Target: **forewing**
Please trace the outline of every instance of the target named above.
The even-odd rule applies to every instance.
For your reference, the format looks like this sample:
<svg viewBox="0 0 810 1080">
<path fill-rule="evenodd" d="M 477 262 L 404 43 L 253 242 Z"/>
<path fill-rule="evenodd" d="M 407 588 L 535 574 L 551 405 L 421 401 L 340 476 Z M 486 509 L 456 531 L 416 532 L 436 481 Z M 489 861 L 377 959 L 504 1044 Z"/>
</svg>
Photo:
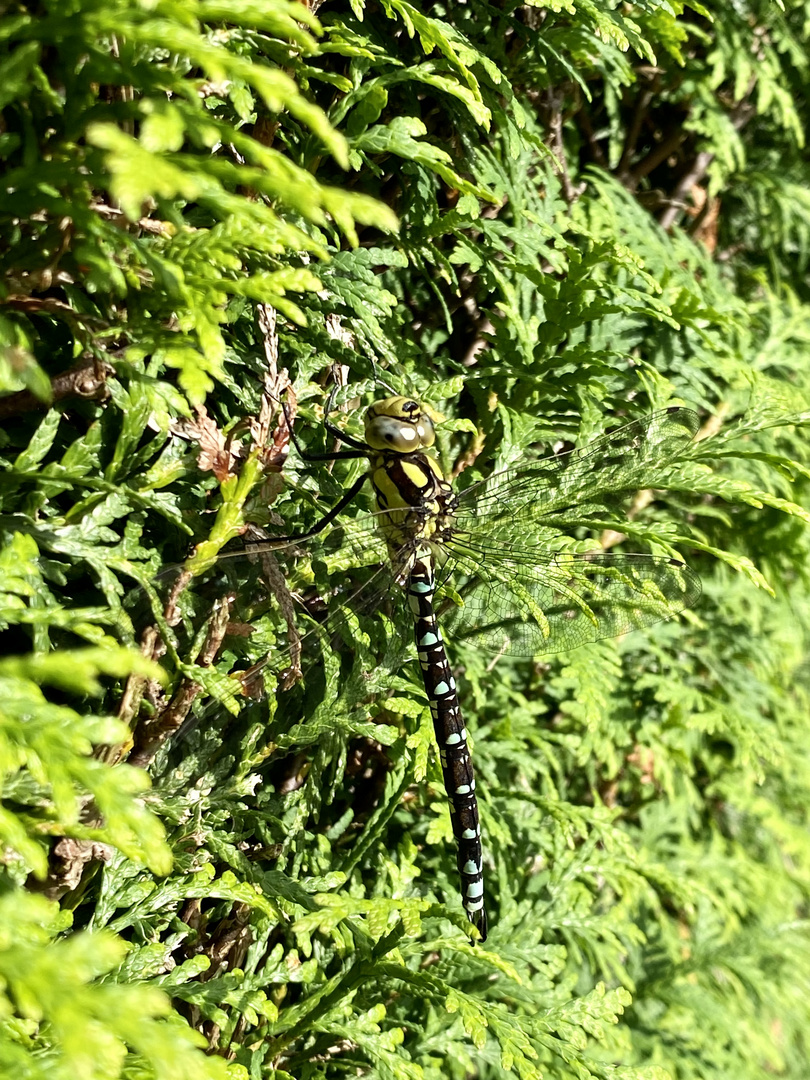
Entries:
<svg viewBox="0 0 810 1080">
<path fill-rule="evenodd" d="M 457 520 L 460 528 L 491 528 L 518 518 L 539 518 L 556 514 L 581 518 L 601 507 L 615 505 L 625 493 L 645 487 L 667 487 L 667 471 L 689 445 L 700 425 L 697 414 L 685 408 L 673 408 L 653 413 L 616 430 L 580 449 L 542 459 L 499 472 L 460 493 Z"/>
<path fill-rule="evenodd" d="M 449 601 L 441 615 L 450 640 L 465 640 L 491 653 L 535 656 L 566 651 L 599 639 L 617 636 L 664 621 L 696 603 L 701 591 L 698 576 L 682 562 L 664 557 L 622 553 L 552 554 L 539 548 L 505 554 L 487 561 L 485 577 L 474 571 L 464 550 L 454 551 L 463 577 L 457 591 L 461 604 Z M 464 580 L 464 569 L 470 572 Z"/>
<path fill-rule="evenodd" d="M 377 532 L 378 515 L 370 515 L 303 542 L 261 541 L 249 551 L 223 554 L 205 573 L 190 576 L 183 566 L 166 568 L 150 587 L 129 600 L 134 622 L 154 637 L 157 631 L 184 666 L 187 678 L 222 700 L 261 696 L 267 671 L 281 676 L 285 685 L 312 662 L 317 663 L 343 632 L 345 612 L 386 611 L 398 618 L 405 600 L 389 566 L 385 543 Z"/>
</svg>

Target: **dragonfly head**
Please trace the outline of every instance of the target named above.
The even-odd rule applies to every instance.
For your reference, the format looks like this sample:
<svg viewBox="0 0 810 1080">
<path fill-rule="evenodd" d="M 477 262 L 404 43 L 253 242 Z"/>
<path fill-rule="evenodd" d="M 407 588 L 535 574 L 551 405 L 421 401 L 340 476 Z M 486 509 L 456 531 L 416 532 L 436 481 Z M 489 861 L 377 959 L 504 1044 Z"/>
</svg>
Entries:
<svg viewBox="0 0 810 1080">
<path fill-rule="evenodd" d="M 433 446 L 435 439 L 434 425 L 425 407 L 414 399 L 402 396 L 393 396 L 376 402 L 370 406 L 365 417 L 365 440 L 372 449 L 404 454 Z"/>
</svg>

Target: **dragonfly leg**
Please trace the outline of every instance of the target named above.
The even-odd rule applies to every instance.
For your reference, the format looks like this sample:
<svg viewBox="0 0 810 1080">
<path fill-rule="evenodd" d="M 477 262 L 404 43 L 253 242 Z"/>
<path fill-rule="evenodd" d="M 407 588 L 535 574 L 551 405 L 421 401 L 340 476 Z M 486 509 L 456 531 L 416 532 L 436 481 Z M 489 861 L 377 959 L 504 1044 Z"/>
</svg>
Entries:
<svg viewBox="0 0 810 1080">
<path fill-rule="evenodd" d="M 327 420 L 324 425 L 328 431 L 341 441 L 354 448 L 353 449 L 320 454 L 310 454 L 303 446 L 296 435 L 286 401 L 282 406 L 289 434 L 298 454 L 304 461 L 311 462 L 355 459 L 368 456 L 368 447 L 363 443 L 346 434 Z"/>
<path fill-rule="evenodd" d="M 225 553 L 219 556 L 221 560 L 243 556 L 247 554 L 260 554 L 266 551 L 272 551 L 288 544 L 303 542 L 317 535 L 329 526 L 335 519 L 356 496 L 365 483 L 367 474 L 363 473 L 345 493 L 335 506 L 331 509 L 310 529 L 302 533 L 279 536 L 253 544 L 243 550 Z"/>
</svg>

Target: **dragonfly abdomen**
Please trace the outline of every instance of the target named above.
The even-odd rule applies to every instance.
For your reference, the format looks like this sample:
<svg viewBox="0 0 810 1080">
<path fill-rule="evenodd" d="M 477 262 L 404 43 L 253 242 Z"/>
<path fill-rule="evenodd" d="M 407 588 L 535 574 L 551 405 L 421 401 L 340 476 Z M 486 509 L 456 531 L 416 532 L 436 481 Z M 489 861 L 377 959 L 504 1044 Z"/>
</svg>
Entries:
<svg viewBox="0 0 810 1080">
<path fill-rule="evenodd" d="M 417 556 L 410 571 L 407 587 L 408 600 L 414 619 L 417 649 L 433 720 L 435 736 L 439 750 L 445 786 L 450 805 L 452 826 L 457 845 L 457 861 L 461 884 L 462 901 L 469 920 L 478 928 L 482 942 L 487 937 L 487 920 L 483 897 L 483 871 L 481 837 L 473 765 L 455 683 L 450 668 L 434 609 L 435 581 L 431 559 Z"/>
</svg>

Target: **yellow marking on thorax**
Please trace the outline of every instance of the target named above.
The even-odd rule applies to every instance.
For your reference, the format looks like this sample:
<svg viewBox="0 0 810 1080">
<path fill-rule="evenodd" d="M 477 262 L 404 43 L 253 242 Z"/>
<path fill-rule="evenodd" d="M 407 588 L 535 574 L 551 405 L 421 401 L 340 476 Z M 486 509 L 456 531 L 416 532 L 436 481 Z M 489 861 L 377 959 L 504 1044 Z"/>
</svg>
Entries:
<svg viewBox="0 0 810 1080">
<path fill-rule="evenodd" d="M 371 477 L 378 507 L 382 510 L 404 507 L 408 505 L 403 499 L 398 487 L 392 480 L 386 468 L 382 466 L 375 469 Z"/>
<path fill-rule="evenodd" d="M 433 422 L 426 407 L 414 400 L 399 395 L 373 403 L 365 416 L 365 439 L 370 449 L 371 479 L 378 508 L 381 512 L 380 526 L 393 555 L 394 549 L 414 540 L 428 539 L 436 533 L 439 519 L 451 493 L 451 486 L 445 479 L 438 462 L 427 451 L 435 445 L 435 435 Z"/>
<path fill-rule="evenodd" d="M 374 459 L 375 466 L 371 478 L 379 510 L 385 512 L 380 521 L 380 526 L 389 543 L 398 546 L 412 539 L 430 537 L 435 531 L 435 519 L 441 512 L 441 503 L 434 497 L 440 489 L 447 487 L 437 462 L 426 455 L 419 455 L 418 460 L 404 460 L 380 455 Z M 399 474 L 396 478 L 391 473 L 395 471 Z"/>
</svg>

